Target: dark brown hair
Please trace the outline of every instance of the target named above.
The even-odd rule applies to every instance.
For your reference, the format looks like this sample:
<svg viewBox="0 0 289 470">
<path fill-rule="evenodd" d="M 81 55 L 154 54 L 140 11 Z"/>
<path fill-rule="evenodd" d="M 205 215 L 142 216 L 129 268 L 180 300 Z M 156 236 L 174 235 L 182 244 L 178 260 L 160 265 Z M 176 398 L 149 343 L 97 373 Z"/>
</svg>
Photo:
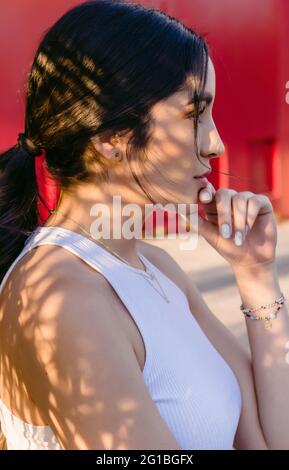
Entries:
<svg viewBox="0 0 289 470">
<path fill-rule="evenodd" d="M 78 181 L 88 181 L 92 176 L 89 169 L 91 161 L 99 163 L 101 178 L 106 178 L 106 167 L 103 160 L 89 139 L 94 135 L 108 132 L 112 134 L 133 131 L 127 149 L 127 161 L 138 156 L 144 158 L 150 135 L 150 108 L 159 101 L 182 89 L 189 74 L 196 78 L 194 98 L 197 111 L 207 74 L 208 50 L 205 42 L 200 36 L 177 20 L 156 9 L 145 7 L 137 4 L 110 0 L 98 0 L 83 3 L 69 10 L 46 32 L 36 52 L 29 76 L 26 97 L 25 134 L 37 146 L 45 148 L 47 168 L 63 188 L 68 188 Z M 11 264 L 23 248 L 25 239 L 38 224 L 37 200 L 39 196 L 35 178 L 34 158 L 22 146 L 16 145 L 0 155 L 0 282 Z M 153 201 L 148 189 L 137 175 L 133 174 L 137 182 L 149 198 Z M 193 126 L 197 133 L 198 112 Z"/>
</svg>

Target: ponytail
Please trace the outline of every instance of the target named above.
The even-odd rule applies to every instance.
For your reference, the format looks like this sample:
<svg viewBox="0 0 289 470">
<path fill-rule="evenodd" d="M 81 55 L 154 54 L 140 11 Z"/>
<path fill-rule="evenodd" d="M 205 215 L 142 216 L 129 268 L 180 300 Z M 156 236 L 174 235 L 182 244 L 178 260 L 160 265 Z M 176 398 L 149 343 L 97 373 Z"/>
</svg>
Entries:
<svg viewBox="0 0 289 470">
<path fill-rule="evenodd" d="M 0 155 L 0 283 L 9 267 L 21 251 L 27 238 L 36 227 L 38 223 L 38 216 L 37 197 L 38 191 L 35 172 L 35 165 L 34 156 L 22 145 L 17 144 Z"/>
</svg>

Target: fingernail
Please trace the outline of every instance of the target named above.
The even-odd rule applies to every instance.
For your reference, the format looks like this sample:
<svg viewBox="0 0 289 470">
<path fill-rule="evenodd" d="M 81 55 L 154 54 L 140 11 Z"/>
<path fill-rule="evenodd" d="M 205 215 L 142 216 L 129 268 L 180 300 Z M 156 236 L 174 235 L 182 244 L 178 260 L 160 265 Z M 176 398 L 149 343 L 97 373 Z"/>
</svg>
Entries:
<svg viewBox="0 0 289 470">
<path fill-rule="evenodd" d="M 204 201 L 209 201 L 211 198 L 210 194 L 206 191 L 202 191 L 200 195 L 201 199 Z"/>
<path fill-rule="evenodd" d="M 245 224 L 245 237 L 247 235 L 249 228 L 248 224 Z"/>
<path fill-rule="evenodd" d="M 235 245 L 239 246 L 242 245 L 242 232 L 238 231 L 236 231 L 235 234 Z"/>
<path fill-rule="evenodd" d="M 229 224 L 224 223 L 224 224 L 221 225 L 221 232 L 223 237 L 225 238 L 229 238 L 231 235 L 231 229 Z"/>
</svg>

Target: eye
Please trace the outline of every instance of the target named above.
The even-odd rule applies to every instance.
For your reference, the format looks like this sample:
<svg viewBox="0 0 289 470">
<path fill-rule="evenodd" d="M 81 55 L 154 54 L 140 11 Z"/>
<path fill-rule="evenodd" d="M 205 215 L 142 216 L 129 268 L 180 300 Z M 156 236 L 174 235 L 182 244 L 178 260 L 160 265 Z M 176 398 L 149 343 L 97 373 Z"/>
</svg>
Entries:
<svg viewBox="0 0 289 470">
<path fill-rule="evenodd" d="M 193 112 L 188 113 L 186 117 L 190 119 L 190 118 L 195 119 L 196 117 L 196 112 L 192 111 Z M 203 105 L 200 109 L 198 115 L 199 113 L 199 116 L 205 111 L 206 107 L 206 105 Z"/>
</svg>

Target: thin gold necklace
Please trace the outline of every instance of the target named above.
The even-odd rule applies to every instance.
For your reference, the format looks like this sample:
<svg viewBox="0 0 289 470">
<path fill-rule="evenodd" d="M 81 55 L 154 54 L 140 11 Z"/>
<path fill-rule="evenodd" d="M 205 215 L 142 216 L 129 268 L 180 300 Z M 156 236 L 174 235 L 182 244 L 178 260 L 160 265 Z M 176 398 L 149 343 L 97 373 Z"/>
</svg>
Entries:
<svg viewBox="0 0 289 470">
<path fill-rule="evenodd" d="M 108 251 L 119 259 L 127 265 L 134 268 L 138 274 L 141 274 L 149 283 L 164 299 L 168 304 L 170 301 L 163 289 L 154 273 L 141 261 L 145 269 L 145 272 L 139 268 L 137 268 L 123 258 L 117 253 L 110 248 L 100 240 L 96 240 Z M 58 208 L 53 210 L 49 210 L 50 214 L 54 214 L 57 212 L 61 214 L 64 217 L 74 222 L 89 238 L 91 240 L 96 244 L 96 241 L 85 228 L 80 225 L 77 221 L 61 212 Z M 155 280 L 158 285 L 162 292 L 161 292 L 150 282 Z"/>
</svg>

